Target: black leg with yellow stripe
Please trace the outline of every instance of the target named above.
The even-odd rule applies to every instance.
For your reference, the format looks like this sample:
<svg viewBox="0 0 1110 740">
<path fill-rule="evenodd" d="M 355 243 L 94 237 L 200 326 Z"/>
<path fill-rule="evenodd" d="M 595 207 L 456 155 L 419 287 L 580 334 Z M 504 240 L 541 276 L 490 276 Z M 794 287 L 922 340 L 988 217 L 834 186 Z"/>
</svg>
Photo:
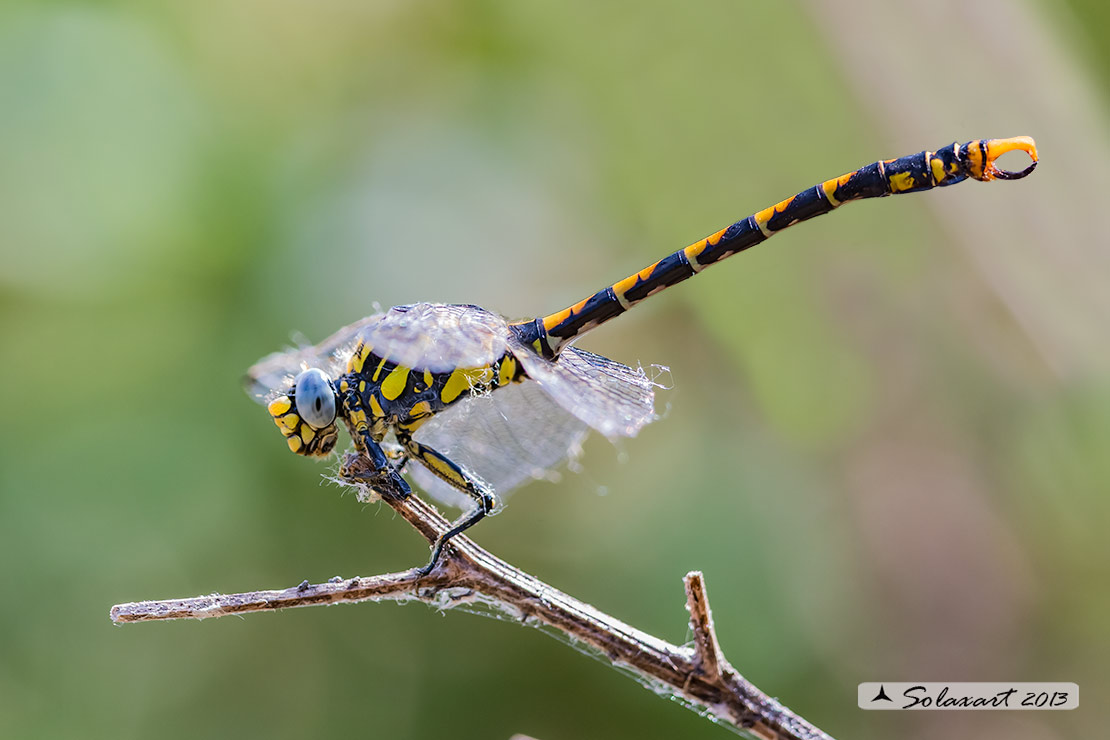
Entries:
<svg viewBox="0 0 1110 740">
<path fill-rule="evenodd" d="M 496 506 L 496 499 L 492 491 L 484 483 L 442 454 L 428 446 L 415 441 L 407 434 L 398 435 L 398 440 L 412 458 L 420 462 L 431 472 L 452 486 L 474 498 L 477 503 L 476 507 L 453 524 L 451 528 L 437 539 L 433 546 L 429 563 L 418 571 L 424 575 L 430 572 L 438 561 L 448 541 L 471 527 L 493 511 Z"/>
<path fill-rule="evenodd" d="M 403 499 L 412 494 L 411 488 L 400 473 L 401 464 L 393 464 L 390 457 L 397 457 L 387 453 L 375 438 L 358 394 L 349 389 L 342 397 L 343 414 L 354 444 L 365 460 L 369 462 L 372 469 L 369 473 L 346 471 L 340 471 L 344 477 L 356 477 L 366 480 L 372 484 L 376 482 L 384 483 L 387 489 L 383 492 Z"/>
<path fill-rule="evenodd" d="M 695 275 L 706 267 L 757 244 L 789 226 L 828 212 L 848 201 L 913 192 L 951 185 L 965 180 L 1020 179 L 1033 171 L 1037 162 L 1036 144 L 1028 136 L 1008 139 L 975 140 L 962 145 L 952 144 L 936 152 L 925 151 L 898 159 L 879 161 L 834 179 L 828 180 L 737 222 L 728 227 L 677 252 L 559 312 L 530 321 L 511 325 L 518 336 L 544 356 L 553 357 L 571 340 L 613 318 L 655 293 Z M 997 167 L 994 160 L 1009 151 L 1024 151 L 1033 162 L 1021 172 L 1008 172 Z"/>
</svg>

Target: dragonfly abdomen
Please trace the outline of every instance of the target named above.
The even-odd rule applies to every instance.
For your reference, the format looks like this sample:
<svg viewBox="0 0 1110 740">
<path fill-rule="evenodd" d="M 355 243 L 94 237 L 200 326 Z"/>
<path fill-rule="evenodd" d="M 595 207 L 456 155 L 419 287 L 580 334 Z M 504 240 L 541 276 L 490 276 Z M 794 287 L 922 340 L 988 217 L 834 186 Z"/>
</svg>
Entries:
<svg viewBox="0 0 1110 740">
<path fill-rule="evenodd" d="M 640 301 L 696 274 L 706 267 L 763 241 L 785 228 L 828 212 L 849 201 L 920 191 L 955 184 L 964 180 L 1018 179 L 1032 172 L 1037 160 L 1035 143 L 1028 136 L 1009 139 L 975 140 L 962 145 L 952 144 L 937 152 L 925 151 L 897 159 L 877 161 L 840 177 L 825 181 L 743 219 L 673 254 L 563 310 L 516 327 L 529 335 L 529 341 L 542 355 L 551 357 L 574 338 L 624 312 Z M 1021 172 L 1006 172 L 993 164 L 1002 154 L 1015 150 L 1025 151 L 1032 159 L 1032 164 Z"/>
</svg>

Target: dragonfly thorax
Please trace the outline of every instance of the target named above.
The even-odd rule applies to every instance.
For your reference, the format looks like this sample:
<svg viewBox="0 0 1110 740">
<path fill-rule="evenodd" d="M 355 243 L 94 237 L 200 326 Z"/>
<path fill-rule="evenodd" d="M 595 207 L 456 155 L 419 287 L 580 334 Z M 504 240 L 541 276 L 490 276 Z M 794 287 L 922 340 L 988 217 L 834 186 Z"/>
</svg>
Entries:
<svg viewBox="0 0 1110 740">
<path fill-rule="evenodd" d="M 352 427 L 367 426 L 375 439 L 380 439 L 390 427 L 402 433 L 412 433 L 430 417 L 462 399 L 478 393 L 485 393 L 523 378 L 523 372 L 512 354 L 507 352 L 493 362 L 476 367 L 412 368 L 376 354 L 369 344 L 359 343 L 347 363 L 347 372 L 338 381 L 347 423 Z"/>
</svg>

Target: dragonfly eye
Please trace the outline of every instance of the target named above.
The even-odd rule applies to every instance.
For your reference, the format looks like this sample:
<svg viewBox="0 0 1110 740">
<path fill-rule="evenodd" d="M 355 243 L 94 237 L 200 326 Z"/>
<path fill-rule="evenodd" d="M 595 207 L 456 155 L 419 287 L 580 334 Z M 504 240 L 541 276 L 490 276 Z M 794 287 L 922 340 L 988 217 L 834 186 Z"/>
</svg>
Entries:
<svg viewBox="0 0 1110 740">
<path fill-rule="evenodd" d="M 299 373 L 294 382 L 294 390 L 297 412 L 306 423 L 316 429 L 326 428 L 334 422 L 336 414 L 335 391 L 327 375 L 319 369 L 312 368 Z"/>
</svg>

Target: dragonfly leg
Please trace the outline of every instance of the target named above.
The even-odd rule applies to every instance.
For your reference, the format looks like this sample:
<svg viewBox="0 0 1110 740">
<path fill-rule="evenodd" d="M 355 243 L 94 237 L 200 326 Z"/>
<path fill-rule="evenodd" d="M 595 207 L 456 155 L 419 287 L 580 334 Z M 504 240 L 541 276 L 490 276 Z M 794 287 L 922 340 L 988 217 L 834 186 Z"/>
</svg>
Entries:
<svg viewBox="0 0 1110 740">
<path fill-rule="evenodd" d="M 394 463 L 399 457 L 395 447 L 386 452 L 380 443 L 375 439 L 368 421 L 368 416 L 358 395 L 353 388 L 343 396 L 343 414 L 347 421 L 352 440 L 362 459 L 360 464 L 353 466 L 344 465 L 340 472 L 345 477 L 352 477 L 368 481 L 371 485 L 382 484 L 387 490 L 382 493 L 402 499 L 407 498 L 411 493 L 411 489 L 400 473 L 404 460 Z M 371 470 L 365 470 L 368 463 Z"/>
<path fill-rule="evenodd" d="M 340 470 L 341 477 L 367 481 L 372 486 L 381 485 L 387 489 L 381 493 L 403 499 L 411 495 L 411 488 L 400 472 L 407 459 L 407 454 L 393 449 L 386 451 L 367 434 L 363 434 L 358 446 L 358 454 L 351 457 L 351 462 L 345 462 Z"/>
<path fill-rule="evenodd" d="M 406 464 L 409 458 L 408 451 L 401 446 L 396 444 L 391 444 L 382 442 L 380 445 L 385 455 L 391 463 L 392 467 L 398 471 L 402 470 Z"/>
<path fill-rule="evenodd" d="M 431 472 L 446 482 L 475 499 L 477 506 L 454 523 L 448 531 L 439 537 L 433 545 L 430 560 L 419 572 L 424 576 L 434 568 L 449 540 L 468 529 L 493 511 L 496 505 L 496 499 L 492 490 L 483 482 L 439 452 L 408 437 L 398 439 L 412 458 L 419 461 Z"/>
</svg>

